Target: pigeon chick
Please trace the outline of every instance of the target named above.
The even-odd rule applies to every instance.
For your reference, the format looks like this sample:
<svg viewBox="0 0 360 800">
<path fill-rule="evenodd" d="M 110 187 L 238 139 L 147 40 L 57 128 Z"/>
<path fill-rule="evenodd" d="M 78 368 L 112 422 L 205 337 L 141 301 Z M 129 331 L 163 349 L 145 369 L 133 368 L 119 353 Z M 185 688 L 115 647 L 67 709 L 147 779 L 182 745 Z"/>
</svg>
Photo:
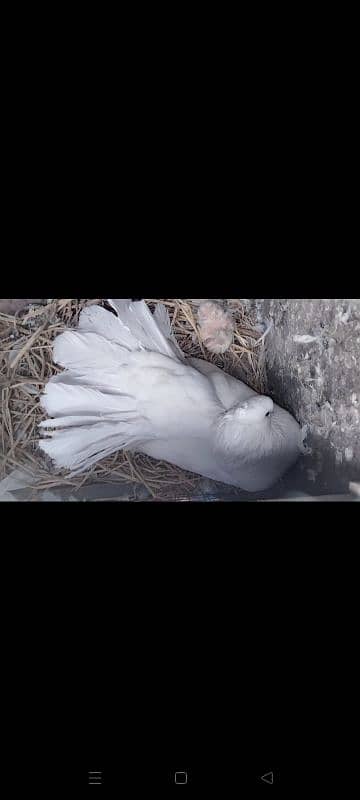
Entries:
<svg viewBox="0 0 360 800">
<path fill-rule="evenodd" d="M 53 359 L 66 370 L 50 378 L 40 402 L 49 417 L 39 424 L 47 436 L 39 441 L 40 448 L 53 460 L 56 467 L 69 469 L 73 475 L 83 472 L 100 459 L 121 449 L 139 452 L 168 462 L 211 479 L 252 491 L 270 488 L 299 457 L 302 439 L 300 426 L 288 412 L 273 403 L 271 398 L 259 395 L 244 383 L 226 374 L 220 369 L 200 359 L 186 359 L 173 336 L 167 309 L 158 304 L 153 315 L 144 301 L 136 302 L 119 299 L 107 301 L 115 314 L 99 306 L 91 306 L 82 311 L 77 329 L 67 330 L 55 339 Z"/>
<path fill-rule="evenodd" d="M 234 333 L 234 325 L 231 313 L 226 311 L 219 303 L 209 300 L 200 304 L 198 312 L 198 324 L 200 337 L 208 350 L 213 353 L 217 354 L 221 354 L 227 351 L 232 344 Z"/>
</svg>

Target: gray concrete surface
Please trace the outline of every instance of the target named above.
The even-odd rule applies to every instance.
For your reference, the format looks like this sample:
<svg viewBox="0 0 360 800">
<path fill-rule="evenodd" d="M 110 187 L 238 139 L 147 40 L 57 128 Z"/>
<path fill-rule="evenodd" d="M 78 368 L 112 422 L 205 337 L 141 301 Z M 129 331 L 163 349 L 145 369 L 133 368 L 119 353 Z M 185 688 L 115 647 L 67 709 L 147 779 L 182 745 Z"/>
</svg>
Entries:
<svg viewBox="0 0 360 800">
<path fill-rule="evenodd" d="M 267 390 L 276 401 L 292 412 L 301 424 L 307 424 L 309 431 L 307 441 L 312 450 L 311 454 L 301 459 L 297 466 L 285 479 L 282 490 L 297 490 L 317 494 L 334 494 L 348 491 L 349 481 L 359 481 L 360 477 L 360 299 L 261 299 L 247 302 L 255 309 L 259 320 L 269 320 L 274 324 L 266 340 Z"/>
</svg>

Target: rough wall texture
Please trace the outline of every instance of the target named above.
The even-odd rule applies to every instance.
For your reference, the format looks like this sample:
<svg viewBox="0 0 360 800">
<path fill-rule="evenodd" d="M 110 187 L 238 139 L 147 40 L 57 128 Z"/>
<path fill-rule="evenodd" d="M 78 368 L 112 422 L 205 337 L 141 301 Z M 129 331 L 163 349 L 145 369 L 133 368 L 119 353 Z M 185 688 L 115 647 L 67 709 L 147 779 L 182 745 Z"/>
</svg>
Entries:
<svg viewBox="0 0 360 800">
<path fill-rule="evenodd" d="M 260 319 L 272 321 L 273 327 L 267 338 L 266 354 L 268 391 L 275 400 L 292 412 L 299 422 L 309 426 L 307 442 L 312 449 L 312 454 L 302 459 L 286 480 L 288 488 L 314 493 L 336 493 L 347 491 L 349 481 L 359 480 L 360 476 L 360 299 L 264 299 L 249 301 L 256 310 Z"/>
</svg>

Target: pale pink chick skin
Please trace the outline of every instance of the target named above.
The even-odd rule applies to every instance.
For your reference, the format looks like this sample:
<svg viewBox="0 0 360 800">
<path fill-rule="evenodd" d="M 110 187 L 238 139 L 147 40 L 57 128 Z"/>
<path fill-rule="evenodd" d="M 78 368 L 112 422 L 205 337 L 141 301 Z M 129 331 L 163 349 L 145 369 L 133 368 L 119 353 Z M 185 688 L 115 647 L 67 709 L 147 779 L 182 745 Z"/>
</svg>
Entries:
<svg viewBox="0 0 360 800">
<path fill-rule="evenodd" d="M 206 301 L 200 305 L 198 312 L 198 323 L 200 336 L 204 344 L 209 351 L 216 354 L 221 354 L 227 351 L 233 342 L 234 328 L 233 320 L 231 314 L 223 309 L 218 303 L 211 301 Z"/>
</svg>

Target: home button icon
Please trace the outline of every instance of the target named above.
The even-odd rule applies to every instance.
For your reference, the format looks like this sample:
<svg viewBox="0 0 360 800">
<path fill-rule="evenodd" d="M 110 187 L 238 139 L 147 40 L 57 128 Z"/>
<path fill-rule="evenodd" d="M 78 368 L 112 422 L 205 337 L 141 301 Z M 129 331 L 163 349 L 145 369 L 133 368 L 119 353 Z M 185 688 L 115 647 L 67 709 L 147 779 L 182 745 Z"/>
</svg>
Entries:
<svg viewBox="0 0 360 800">
<path fill-rule="evenodd" d="M 175 773 L 175 784 L 187 784 L 188 780 L 187 772 L 185 771 L 179 771 Z"/>
</svg>

